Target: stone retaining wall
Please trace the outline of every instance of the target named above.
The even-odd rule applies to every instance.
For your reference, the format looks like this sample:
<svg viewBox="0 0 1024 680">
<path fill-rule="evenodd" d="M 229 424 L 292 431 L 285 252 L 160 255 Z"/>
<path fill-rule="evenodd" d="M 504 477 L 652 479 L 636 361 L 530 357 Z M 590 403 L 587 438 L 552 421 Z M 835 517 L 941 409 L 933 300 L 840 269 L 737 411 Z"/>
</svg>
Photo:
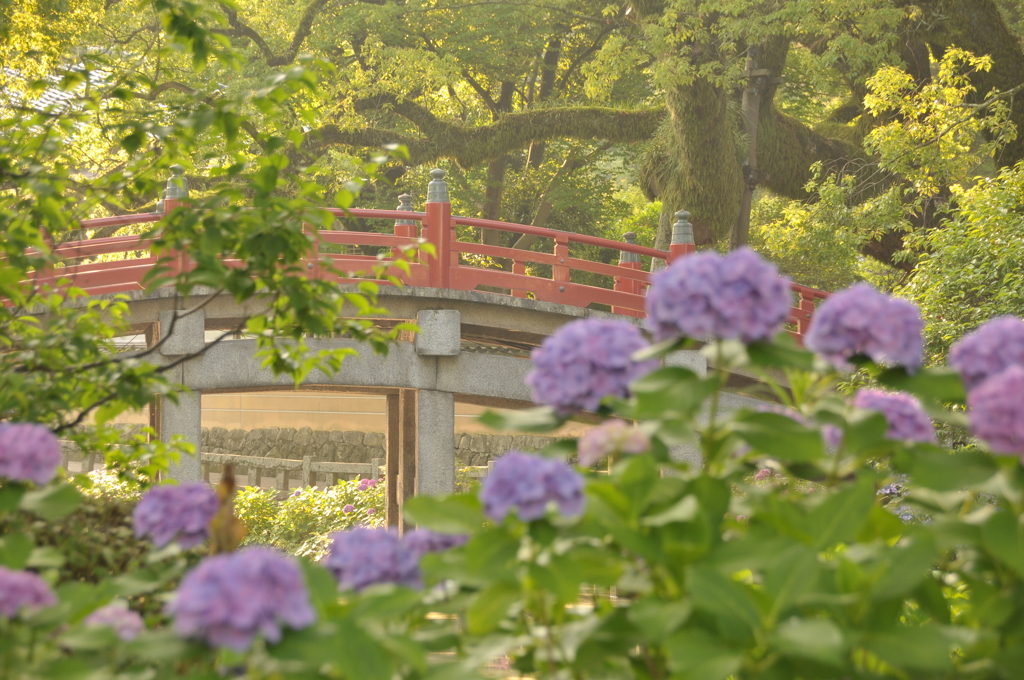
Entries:
<svg viewBox="0 0 1024 680">
<path fill-rule="evenodd" d="M 222 453 L 298 460 L 308 455 L 321 462 L 369 463 L 373 458 L 386 458 L 384 434 L 375 432 L 314 430 L 308 427 L 298 428 L 274 428 L 247 429 L 202 428 L 202 452 Z M 492 459 L 513 448 L 531 451 L 542 449 L 555 438 L 526 435 L 497 435 L 456 433 L 456 465 L 484 466 Z"/>
</svg>

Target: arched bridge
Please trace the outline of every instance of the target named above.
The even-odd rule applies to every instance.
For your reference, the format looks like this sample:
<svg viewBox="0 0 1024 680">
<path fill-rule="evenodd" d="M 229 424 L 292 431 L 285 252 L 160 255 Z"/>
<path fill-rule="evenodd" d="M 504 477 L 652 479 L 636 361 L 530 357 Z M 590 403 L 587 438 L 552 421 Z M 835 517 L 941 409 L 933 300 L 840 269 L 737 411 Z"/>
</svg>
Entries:
<svg viewBox="0 0 1024 680">
<path fill-rule="evenodd" d="M 338 374 L 312 373 L 303 388 L 366 392 L 386 396 L 386 451 L 388 471 L 389 510 L 412 493 L 445 493 L 454 490 L 455 402 L 520 409 L 531 400 L 524 378 L 530 367 L 528 352 L 562 324 L 577 318 L 596 316 L 641 322 L 649 273 L 641 268 L 641 256 L 657 266 L 694 252 L 688 214 L 679 212 L 669 252 L 601 238 L 503 222 L 453 216 L 442 171 L 434 170 L 423 213 L 414 211 L 407 195 L 398 210 L 331 210 L 340 218 L 388 220 L 392 233 L 322 230 L 314 235 L 314 251 L 306 263 L 309 277 L 334 277 L 340 287 L 356 283 L 329 270 L 358 273 L 380 262 L 377 256 L 360 253 L 359 246 L 399 249 L 415 245 L 422 238 L 433 244 L 437 254 L 411 265 L 403 286 L 382 285 L 380 304 L 389 311 L 381 321 L 416 320 L 422 332 L 401 342 L 384 357 L 365 352 L 346 360 Z M 203 393 L 291 389 L 291 382 L 259 367 L 253 340 L 237 339 L 207 347 L 206 332 L 237 328 L 237 321 L 261 310 L 257 300 L 240 305 L 224 294 L 206 303 L 200 311 L 175 320 L 173 335 L 160 344 L 158 361 L 170 361 L 202 351 L 200 355 L 175 367 L 169 378 L 192 389 L 175 404 L 166 402 L 151 410 L 151 421 L 163 437 L 182 435 L 200 450 Z M 168 329 L 182 301 L 172 287 L 146 291 L 141 282 L 156 263 L 146 239 L 131 235 L 64 243 L 54 249 L 68 264 L 36 279 L 41 283 L 68 280 L 92 296 L 128 294 L 132 325 L 154 345 Z M 458 226 L 504 231 L 550 241 L 551 252 L 485 245 L 456 238 Z M 805 332 L 816 302 L 827 294 L 794 284 L 790 331 L 799 337 Z M 162 212 L 85 220 L 84 230 L 160 221 Z M 619 251 L 618 266 L 577 256 L 574 243 Z M 187 196 L 179 179 L 171 179 L 163 211 L 173 211 Z M 671 360 L 703 372 L 709 368 L 700 352 L 681 352 Z M 200 462 L 183 460 L 176 473 L 182 479 L 200 479 Z M 485 256 L 511 261 L 511 270 L 483 267 L 467 256 Z M 313 341 L 312 348 L 360 347 L 352 341 L 339 338 Z M 611 289 L 580 282 L 580 273 L 611 279 Z M 725 407 L 753 403 L 748 396 L 727 393 Z M 550 278 L 528 273 L 529 264 L 549 265 Z M 339 253 L 326 252 L 325 243 L 348 247 Z M 745 376 L 734 376 L 732 382 L 742 392 Z M 189 262 L 179 259 L 174 266 L 187 267 Z M 99 261 L 115 253 L 120 259 Z"/>
</svg>

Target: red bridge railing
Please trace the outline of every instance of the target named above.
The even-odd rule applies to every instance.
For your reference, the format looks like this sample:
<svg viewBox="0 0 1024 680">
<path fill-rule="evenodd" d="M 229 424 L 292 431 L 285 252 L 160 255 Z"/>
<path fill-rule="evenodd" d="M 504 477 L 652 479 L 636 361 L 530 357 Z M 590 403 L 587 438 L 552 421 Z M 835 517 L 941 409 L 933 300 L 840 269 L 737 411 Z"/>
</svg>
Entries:
<svg viewBox="0 0 1024 680">
<path fill-rule="evenodd" d="M 452 216 L 443 170 L 433 170 L 424 213 L 414 212 L 407 194 L 397 210 L 357 209 L 330 209 L 338 218 L 383 219 L 395 221 L 392 233 L 321 230 L 315 234 L 314 251 L 306 262 L 310 276 L 345 281 L 354 279 L 355 275 L 394 258 L 354 253 L 322 253 L 321 245 L 374 246 L 394 251 L 416 246 L 421 238 L 433 244 L 437 255 L 423 255 L 418 263 L 410 263 L 410 273 L 397 275 L 406 285 L 470 291 L 483 287 L 507 290 L 513 296 L 582 307 L 604 305 L 619 314 L 640 318 L 645 317 L 644 304 L 650 273 L 641 268 L 641 256 L 649 257 L 654 267 L 694 252 L 689 213 L 678 213 L 669 252 L 635 245 L 632 233 L 622 242 L 591 236 L 498 221 Z M 132 235 L 63 243 L 55 248 L 55 254 L 68 261 L 65 266 L 40 273 L 35 283 L 57 285 L 62 278 L 93 295 L 141 290 L 144 277 L 158 261 L 149 251 L 152 241 Z M 458 225 L 543 238 L 553 241 L 552 253 L 457 240 Z M 174 178 L 169 184 L 168 198 L 162 202 L 163 212 L 83 220 L 80 227 L 90 229 L 155 222 L 180 205 L 187 192 L 172 194 Z M 799 339 L 806 331 L 817 302 L 829 294 L 793 283 L 794 301 L 789 318 Z M 570 253 L 573 243 L 619 251 L 618 265 L 574 257 Z M 573 271 L 611 277 L 614 286 L 610 289 L 573 280 Z M 510 270 L 474 265 L 463 256 L 469 255 L 490 257 L 512 263 Z M 550 265 L 551 278 L 527 274 L 527 264 Z M 184 254 L 172 263 L 172 270 L 181 271 L 190 266 Z M 85 259 L 112 254 L 127 255 L 117 260 L 80 262 Z M 347 274 L 336 275 L 331 268 Z"/>
</svg>

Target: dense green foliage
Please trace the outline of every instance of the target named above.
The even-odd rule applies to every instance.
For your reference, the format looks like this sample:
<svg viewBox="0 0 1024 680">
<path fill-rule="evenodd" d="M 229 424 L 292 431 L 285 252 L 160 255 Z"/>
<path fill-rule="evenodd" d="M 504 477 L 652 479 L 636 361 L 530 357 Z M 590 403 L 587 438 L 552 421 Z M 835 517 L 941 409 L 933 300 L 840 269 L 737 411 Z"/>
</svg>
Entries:
<svg viewBox="0 0 1024 680">
<path fill-rule="evenodd" d="M 1024 239 L 1022 228 L 1022 210 L 1024 206 L 1024 167 L 1004 169 L 999 175 L 958 192 L 956 198 L 958 208 L 944 228 L 928 235 L 923 244 L 929 253 L 918 266 L 916 275 L 905 290 L 920 306 L 927 321 L 929 348 L 935 358 L 943 357 L 951 343 L 989 318 L 1005 314 L 1020 315 L 1024 312 Z"/>
<path fill-rule="evenodd" d="M 329 550 L 329 533 L 350 529 L 356 526 L 381 527 L 385 524 L 384 491 L 383 479 L 377 486 L 361 488 L 358 480 L 344 481 L 323 489 L 308 487 L 296 490 L 279 502 L 275 490 L 247 487 L 239 491 L 236 500 L 236 514 L 248 527 L 247 544 L 271 545 L 290 553 L 315 559 L 321 558 Z"/>
</svg>

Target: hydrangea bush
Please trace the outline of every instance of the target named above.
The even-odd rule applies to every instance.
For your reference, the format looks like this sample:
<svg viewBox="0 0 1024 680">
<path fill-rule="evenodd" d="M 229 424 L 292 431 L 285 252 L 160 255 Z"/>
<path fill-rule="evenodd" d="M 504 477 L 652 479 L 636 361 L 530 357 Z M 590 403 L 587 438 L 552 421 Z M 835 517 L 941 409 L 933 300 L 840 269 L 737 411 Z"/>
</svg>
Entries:
<svg viewBox="0 0 1024 680">
<path fill-rule="evenodd" d="M 1019 677 L 1024 597 L 1024 373 L 1011 343 L 966 343 L 957 369 L 921 367 L 916 311 L 860 286 L 829 301 L 812 324 L 813 352 L 785 334 L 748 334 L 719 309 L 711 336 L 684 336 L 688 307 L 662 309 L 665 333 L 657 346 L 641 344 L 618 366 L 645 367 L 627 381 L 586 381 L 589 404 L 554 399 L 528 414 L 489 415 L 485 421 L 506 429 L 555 430 L 577 409 L 588 408 L 605 422 L 580 440 L 562 439 L 538 454 L 509 451 L 476 490 L 447 497 L 413 497 L 402 510 L 411 527 L 402 534 L 365 523 L 331 534 L 328 554 L 317 562 L 256 545 L 205 558 L 189 569 L 176 543 L 156 550 L 138 572 L 105 583 L 53 585 L 54 554 L 34 547 L 16 526 L 4 533 L 0 561 L 0 654 L 16 677 L 60 678 L 82 669 L 101 677 L 413 680 L 483 678 L 497 658 L 517 677 L 643 680 L 839 680 L 868 678 L 1006 680 Z M 41 486 L 20 476 L 0 480 L 0 510 L 56 518 L 73 506 L 77 492 L 61 479 Z M 728 410 L 722 392 L 726 375 L 740 371 L 760 376 L 774 404 Z M 143 589 L 169 589 L 165 610 L 138 628 L 116 602 Z M 768 270 L 757 262 L 731 293 L 730 309 L 768 304 Z M 576 354 L 537 352 L 533 379 L 537 385 L 577 369 Z M 972 428 L 978 446 L 951 451 L 936 438 L 934 423 Z M 656 279 L 649 296 L 664 299 L 661 280 L 680 290 L 700 287 L 705 264 Z M 874 385 L 848 398 L 839 393 L 837 365 L 858 365 Z M 704 352 L 716 368 L 704 377 L 662 358 L 679 351 Z M 607 322 L 610 339 L 629 337 L 627 322 Z M 973 337 L 1002 334 L 1005 320 Z"/>
</svg>

